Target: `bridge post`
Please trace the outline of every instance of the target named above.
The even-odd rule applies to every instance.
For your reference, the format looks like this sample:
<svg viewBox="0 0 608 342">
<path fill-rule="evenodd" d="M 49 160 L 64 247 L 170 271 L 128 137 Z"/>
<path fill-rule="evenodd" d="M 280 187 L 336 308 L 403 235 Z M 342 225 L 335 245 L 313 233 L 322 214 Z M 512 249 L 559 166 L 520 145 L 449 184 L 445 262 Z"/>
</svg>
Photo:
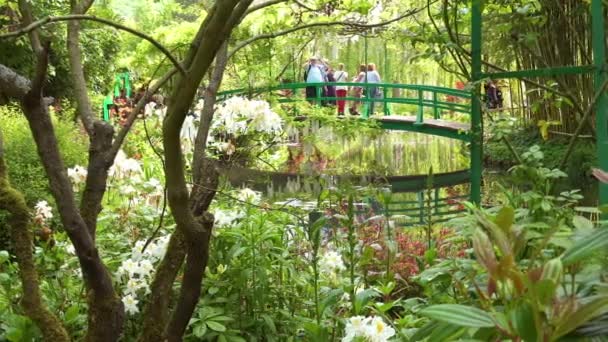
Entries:
<svg viewBox="0 0 608 342">
<path fill-rule="evenodd" d="M 605 19 L 603 15 L 605 9 L 602 0 L 592 0 L 591 6 L 592 24 L 592 36 L 594 63 L 596 68 L 594 79 L 594 88 L 596 93 L 602 90 L 604 82 L 608 79 L 608 65 L 606 61 L 606 46 Z M 608 171 L 608 92 L 604 91 L 600 96 L 596 105 L 597 155 L 599 167 L 605 171 Z M 608 184 L 599 183 L 599 201 L 601 205 L 608 204 Z"/>
<path fill-rule="evenodd" d="M 480 95 L 480 86 L 477 82 L 481 80 L 482 74 L 481 70 L 482 64 L 482 6 L 482 0 L 472 0 L 471 15 L 472 13 L 471 42 L 472 69 L 471 76 L 472 87 L 471 110 L 471 135 L 472 139 L 471 144 L 471 201 L 479 205 L 481 201 L 481 194 L 483 151 L 483 122 Z"/>
<path fill-rule="evenodd" d="M 423 91 L 422 89 L 418 89 L 418 109 L 417 116 L 415 124 L 419 125 L 423 124 L 424 120 L 424 98 Z"/>
</svg>

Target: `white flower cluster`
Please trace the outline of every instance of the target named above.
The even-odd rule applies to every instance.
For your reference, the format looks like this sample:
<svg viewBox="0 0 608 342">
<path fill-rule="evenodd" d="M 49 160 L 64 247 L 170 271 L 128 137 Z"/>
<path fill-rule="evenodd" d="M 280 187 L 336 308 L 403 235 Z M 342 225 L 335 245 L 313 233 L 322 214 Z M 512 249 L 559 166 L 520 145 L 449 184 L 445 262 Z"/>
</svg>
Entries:
<svg viewBox="0 0 608 342">
<path fill-rule="evenodd" d="M 260 203 L 261 199 L 261 193 L 250 189 L 248 188 L 242 188 L 238 193 L 236 197 L 240 201 L 253 204 L 257 204 Z"/>
<path fill-rule="evenodd" d="M 140 164 L 138 160 L 131 158 L 127 158 L 126 154 L 121 150 L 117 154 L 113 164 L 109 171 L 109 175 L 116 178 L 121 179 L 134 176 L 138 176 L 142 173 L 142 169 Z"/>
<path fill-rule="evenodd" d="M 329 251 L 323 254 L 319 262 L 320 269 L 322 273 L 328 275 L 337 273 L 346 269 L 346 268 L 343 262 L 342 257 L 339 252 L 333 251 Z"/>
<path fill-rule="evenodd" d="M 67 172 L 70 179 L 73 185 L 73 188 L 74 192 L 77 192 L 79 188 L 79 185 L 85 182 L 87 177 L 88 172 L 86 168 L 79 165 L 77 165 L 72 168 L 68 168 Z"/>
<path fill-rule="evenodd" d="M 36 222 L 42 225 L 44 225 L 47 221 L 53 217 L 52 210 L 53 209 L 49 206 L 48 202 L 43 200 L 38 202 L 35 207 L 36 213 L 35 211 L 35 216 L 34 218 Z"/>
<path fill-rule="evenodd" d="M 232 97 L 225 101 L 216 111 L 212 128 L 215 130 L 224 131 L 230 134 L 242 134 L 254 132 L 274 133 L 278 133 L 282 131 L 282 120 L 278 114 L 272 111 L 268 102 L 260 100 L 250 100 L 243 97 Z"/>
<path fill-rule="evenodd" d="M 362 338 L 369 342 L 385 342 L 395 335 L 395 331 L 391 326 L 387 325 L 381 317 L 371 317 L 355 316 L 348 319 L 345 328 L 345 335 L 342 340 L 342 342 L 349 342 L 353 341 L 357 338 Z"/>
<path fill-rule="evenodd" d="M 168 235 L 151 242 L 143 252 L 142 251 L 146 241 L 141 240 L 137 242 L 132 250 L 131 258 L 123 261 L 117 272 L 117 278 L 127 282 L 123 291 L 124 295 L 122 299 L 126 312 L 130 314 L 135 314 L 139 312 L 138 304 L 139 300 L 137 299 L 139 294 L 149 294 L 149 283 L 152 279 L 155 270 L 153 264 L 161 259 L 164 255 L 166 251 L 170 236 Z"/>
<path fill-rule="evenodd" d="M 245 214 L 241 211 L 236 211 L 222 210 L 219 209 L 214 212 L 214 226 L 218 228 L 223 228 L 232 226 L 237 220 L 243 218 Z"/>
</svg>

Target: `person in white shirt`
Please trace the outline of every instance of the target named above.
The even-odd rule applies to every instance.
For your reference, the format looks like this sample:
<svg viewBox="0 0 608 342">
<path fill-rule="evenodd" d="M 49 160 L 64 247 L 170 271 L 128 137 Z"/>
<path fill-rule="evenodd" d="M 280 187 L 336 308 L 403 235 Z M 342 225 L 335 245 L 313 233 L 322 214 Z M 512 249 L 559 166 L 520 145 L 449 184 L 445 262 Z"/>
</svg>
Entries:
<svg viewBox="0 0 608 342">
<path fill-rule="evenodd" d="M 348 81 L 348 73 L 344 69 L 344 64 L 339 62 L 338 66 L 338 70 L 334 73 L 334 77 L 337 83 L 344 83 Z M 344 85 L 337 85 L 336 88 L 336 96 L 339 98 L 345 98 L 347 94 L 348 87 Z M 344 115 L 346 101 L 338 99 L 337 103 L 338 107 L 338 115 Z"/>
<path fill-rule="evenodd" d="M 376 69 L 376 65 L 373 63 L 369 63 L 367 67 L 366 79 L 367 83 L 381 83 L 381 78 L 379 74 Z M 381 92 L 379 87 L 368 87 L 367 90 L 366 96 L 371 99 L 381 98 L 382 96 Z M 375 102 L 372 100 L 369 104 L 369 114 L 372 115 L 374 114 L 374 106 Z"/>
<path fill-rule="evenodd" d="M 312 57 L 309 61 L 305 66 L 305 73 L 304 75 L 306 83 L 321 83 L 326 82 L 326 76 L 325 67 L 320 60 L 316 57 Z M 307 86 L 306 89 L 306 97 L 311 104 L 313 101 L 317 96 L 317 90 L 318 86 Z M 323 86 L 321 97 L 325 96 L 325 90 Z"/>
</svg>

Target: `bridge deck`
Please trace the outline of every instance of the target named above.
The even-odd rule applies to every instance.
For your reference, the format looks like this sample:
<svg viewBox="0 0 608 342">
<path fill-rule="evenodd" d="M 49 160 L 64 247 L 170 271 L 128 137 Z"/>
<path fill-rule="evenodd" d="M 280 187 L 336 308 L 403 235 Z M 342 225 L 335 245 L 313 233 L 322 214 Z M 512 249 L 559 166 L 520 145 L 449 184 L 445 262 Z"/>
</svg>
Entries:
<svg viewBox="0 0 608 342">
<path fill-rule="evenodd" d="M 441 136 L 460 140 L 469 141 L 470 139 L 470 124 L 445 120 L 424 118 L 424 121 L 420 124 L 417 123 L 417 117 L 413 116 L 389 115 L 391 116 L 373 116 L 369 118 L 377 121 L 385 128 L 389 129 L 411 131 Z"/>
</svg>

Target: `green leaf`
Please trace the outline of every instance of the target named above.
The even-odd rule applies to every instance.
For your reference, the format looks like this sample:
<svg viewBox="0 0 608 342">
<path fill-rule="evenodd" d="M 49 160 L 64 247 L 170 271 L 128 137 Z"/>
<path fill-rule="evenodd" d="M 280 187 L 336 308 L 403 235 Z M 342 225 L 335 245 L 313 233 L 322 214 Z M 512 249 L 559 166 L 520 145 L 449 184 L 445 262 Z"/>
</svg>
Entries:
<svg viewBox="0 0 608 342">
<path fill-rule="evenodd" d="M 439 321 L 456 325 L 461 326 L 480 328 L 483 327 L 491 327 L 495 326 L 491 316 L 486 312 L 474 307 L 456 304 L 441 304 L 439 305 L 434 305 L 420 311 L 420 314 Z"/>
<path fill-rule="evenodd" d="M 198 338 L 202 338 L 204 336 L 207 331 L 207 325 L 205 324 L 199 324 L 194 327 L 193 332 L 194 336 Z"/>
<path fill-rule="evenodd" d="M 64 320 L 69 323 L 70 322 L 74 321 L 78 316 L 79 312 L 79 308 L 77 305 L 73 305 L 67 309 L 64 316 Z"/>
<path fill-rule="evenodd" d="M 580 306 L 577 310 L 562 318 L 556 326 L 555 334 L 554 338 L 556 339 L 567 334 L 593 318 L 607 311 L 608 309 L 608 296 L 596 296 L 588 298 L 588 302 Z"/>
<path fill-rule="evenodd" d="M 9 255 L 8 251 L 4 250 L 1 250 L 0 253 L 0 264 L 2 264 L 8 260 L 9 259 Z"/>
<path fill-rule="evenodd" d="M 262 317 L 262 318 L 266 324 L 266 325 L 273 334 L 276 334 L 277 330 L 273 320 L 269 315 L 265 314 L 264 314 L 260 316 Z"/>
<path fill-rule="evenodd" d="M 591 234 L 575 242 L 573 246 L 566 250 L 562 256 L 562 260 L 564 267 L 580 261 L 601 250 L 605 250 L 608 245 L 608 229 L 602 228 L 596 230 Z"/>
<path fill-rule="evenodd" d="M 226 327 L 222 324 L 214 321 L 207 321 L 206 324 L 210 329 L 219 332 L 224 332 L 226 331 Z"/>
<path fill-rule="evenodd" d="M 505 206 L 499 211 L 495 219 L 495 223 L 505 232 L 508 233 L 510 230 L 513 224 L 515 215 L 515 212 L 513 208 L 508 206 Z"/>
<path fill-rule="evenodd" d="M 537 341 L 537 334 L 535 322 L 534 312 L 532 306 L 527 302 L 523 302 L 518 305 L 514 310 L 510 312 L 510 317 L 515 331 L 519 337 L 522 337 L 524 341 Z"/>
</svg>

